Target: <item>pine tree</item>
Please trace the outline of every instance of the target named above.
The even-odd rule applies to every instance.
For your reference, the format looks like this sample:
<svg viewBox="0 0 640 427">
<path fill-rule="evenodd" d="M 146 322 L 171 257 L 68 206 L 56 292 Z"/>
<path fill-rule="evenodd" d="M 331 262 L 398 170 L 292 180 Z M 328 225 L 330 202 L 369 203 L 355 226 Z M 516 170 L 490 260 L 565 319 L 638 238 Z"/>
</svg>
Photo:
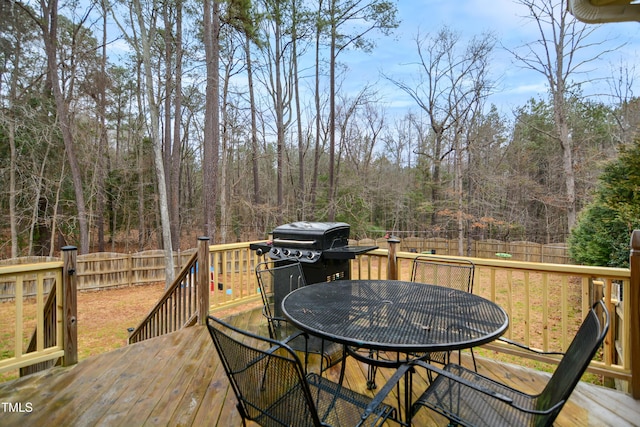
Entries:
<svg viewBox="0 0 640 427">
<path fill-rule="evenodd" d="M 640 139 L 636 139 L 630 146 L 622 147 L 618 159 L 607 164 L 599 180 L 599 184 L 594 202 L 585 208 L 580 217 L 576 226 L 572 231 L 569 241 L 569 249 L 571 257 L 580 264 L 618 267 L 628 267 L 628 259 L 630 236 L 633 229 L 640 227 Z"/>
</svg>

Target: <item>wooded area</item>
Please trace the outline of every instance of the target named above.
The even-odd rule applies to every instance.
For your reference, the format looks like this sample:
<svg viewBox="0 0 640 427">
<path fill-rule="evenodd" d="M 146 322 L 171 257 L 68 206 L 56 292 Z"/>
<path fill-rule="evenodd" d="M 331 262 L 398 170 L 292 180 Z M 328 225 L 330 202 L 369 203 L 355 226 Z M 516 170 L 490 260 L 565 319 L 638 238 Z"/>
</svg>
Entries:
<svg viewBox="0 0 640 427">
<path fill-rule="evenodd" d="M 56 254 L 64 244 L 78 245 L 80 253 L 163 248 L 167 253 L 191 246 L 197 235 L 211 236 L 211 244 L 262 239 L 275 225 L 298 220 L 333 220 L 351 223 L 351 238 L 380 238 L 387 230 L 418 230 L 415 235 L 458 240 L 458 253 L 465 254 L 472 240 L 491 239 L 545 243 L 564 242 L 581 209 L 591 201 L 594 186 L 606 160 L 616 158 L 619 147 L 634 141 L 640 121 L 640 104 L 632 92 L 634 69 L 623 64 L 602 87 L 606 95 L 593 100 L 582 93 L 580 67 L 606 57 L 610 52 L 582 58 L 580 47 L 600 43 L 592 38 L 593 27 L 574 21 L 563 1 L 514 0 L 528 7 L 532 25 L 542 22 L 539 37 L 511 50 L 516 66 L 539 71 L 548 82 L 548 97 L 530 100 L 507 117 L 485 101 L 497 87 L 491 57 L 500 42 L 490 32 L 464 40 L 454 25 L 415 32 L 415 63 L 406 65 L 416 77 L 408 82 L 390 74 L 381 76 L 416 102 L 404 115 L 394 115 L 373 86 L 364 83 L 356 94 L 343 88 L 350 76 L 345 52 L 358 49 L 375 54 L 375 39 L 391 34 L 398 25 L 395 2 L 382 0 L 226 0 L 182 1 L 138 0 L 86 3 L 0 1 L 0 187 L 0 258 Z M 167 277 L 175 269 L 167 263 Z"/>
</svg>

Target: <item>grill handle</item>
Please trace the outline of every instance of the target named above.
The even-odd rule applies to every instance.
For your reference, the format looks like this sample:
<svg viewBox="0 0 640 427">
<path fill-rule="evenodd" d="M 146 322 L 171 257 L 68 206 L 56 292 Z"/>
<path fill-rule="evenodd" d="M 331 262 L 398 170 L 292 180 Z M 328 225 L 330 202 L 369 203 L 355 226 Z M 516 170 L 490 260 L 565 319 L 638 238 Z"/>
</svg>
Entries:
<svg viewBox="0 0 640 427">
<path fill-rule="evenodd" d="M 291 246 L 289 245 L 300 246 L 310 246 L 315 245 L 317 241 L 315 240 L 311 240 L 301 241 L 297 240 L 277 239 L 273 239 L 273 243 L 275 244 L 284 245 Z"/>
</svg>

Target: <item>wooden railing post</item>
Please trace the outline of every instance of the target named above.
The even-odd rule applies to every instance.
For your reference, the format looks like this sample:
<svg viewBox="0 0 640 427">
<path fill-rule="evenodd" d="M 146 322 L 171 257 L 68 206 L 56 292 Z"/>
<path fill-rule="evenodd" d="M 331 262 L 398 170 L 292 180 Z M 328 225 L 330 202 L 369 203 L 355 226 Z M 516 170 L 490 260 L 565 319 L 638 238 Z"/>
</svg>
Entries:
<svg viewBox="0 0 640 427">
<path fill-rule="evenodd" d="M 210 281 L 209 241 L 209 237 L 199 237 L 198 248 L 198 275 L 197 279 L 198 283 L 197 293 L 198 297 L 198 325 L 206 325 L 206 319 L 209 313 Z"/>
<path fill-rule="evenodd" d="M 63 343 L 64 355 L 63 366 L 75 365 L 78 361 L 77 315 L 77 278 L 76 271 L 77 249 L 75 246 L 66 246 L 62 248 L 63 254 L 63 266 L 62 291 L 63 299 L 62 303 L 63 311 Z"/>
<path fill-rule="evenodd" d="M 640 230 L 633 230 L 631 237 L 630 266 L 630 291 L 628 296 L 625 295 L 624 298 L 629 298 L 630 313 L 625 313 L 628 319 L 631 333 L 630 344 L 630 349 L 626 350 L 631 352 L 631 382 L 630 386 L 632 396 L 636 399 L 640 399 Z"/>
<path fill-rule="evenodd" d="M 400 243 L 400 239 L 395 236 L 390 236 L 387 238 L 388 244 L 388 253 L 387 274 L 387 278 L 391 280 L 398 280 L 397 262 L 397 258 L 396 253 L 398 244 Z"/>
</svg>

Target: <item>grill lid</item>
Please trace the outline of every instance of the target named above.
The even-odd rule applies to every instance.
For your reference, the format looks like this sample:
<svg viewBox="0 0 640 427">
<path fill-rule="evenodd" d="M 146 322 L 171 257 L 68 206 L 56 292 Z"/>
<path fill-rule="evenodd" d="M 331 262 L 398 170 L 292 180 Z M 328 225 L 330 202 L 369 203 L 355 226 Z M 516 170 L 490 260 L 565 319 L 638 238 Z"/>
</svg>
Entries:
<svg viewBox="0 0 640 427">
<path fill-rule="evenodd" d="M 350 225 L 342 222 L 312 222 L 300 221 L 278 226 L 272 231 L 273 239 L 273 245 L 279 247 L 292 247 L 319 250 L 325 250 L 340 247 L 347 246 L 350 232 Z"/>
<path fill-rule="evenodd" d="M 268 253 L 269 257 L 274 260 L 297 260 L 308 263 L 314 263 L 324 259 L 353 259 L 358 255 L 377 248 L 377 246 L 366 247 L 356 246 L 347 246 L 350 232 L 350 225 L 343 222 L 312 222 L 300 221 L 278 226 L 272 231 L 272 241 L 250 245 L 251 249 L 258 251 L 258 254 Z"/>
</svg>

